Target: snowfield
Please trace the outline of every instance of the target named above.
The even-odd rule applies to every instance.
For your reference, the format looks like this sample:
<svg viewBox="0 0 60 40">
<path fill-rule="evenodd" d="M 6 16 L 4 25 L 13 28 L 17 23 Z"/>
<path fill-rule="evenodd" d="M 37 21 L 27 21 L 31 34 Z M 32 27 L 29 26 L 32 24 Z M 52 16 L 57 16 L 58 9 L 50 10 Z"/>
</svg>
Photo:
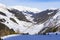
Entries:
<svg viewBox="0 0 60 40">
<path fill-rule="evenodd" d="M 20 35 L 18 34 L 12 34 L 14 35 L 9 35 L 1 37 L 2 40 L 3 38 L 3 40 L 7 38 L 18 36 Z"/>
<path fill-rule="evenodd" d="M 48 31 L 49 28 L 56 27 L 54 28 L 58 27 L 59 29 L 60 23 L 60 10 L 58 9 L 49 9 L 42 11 L 36 8 L 25 7 L 21 6 L 15 6 L 9 7 L 2 4 L 0 4 L 0 19 L 2 19 L 7 20 L 2 22 L 1 20 L 0 23 L 1 23 L 7 26 L 11 29 L 12 29 L 16 32 L 19 32 L 20 34 L 23 33 L 27 33 L 31 35 L 41 33 L 45 33 L 47 29 Z M 58 21 L 57 22 L 57 20 L 58 20 Z M 51 29 L 50 28 L 50 30 L 51 30 Z M 59 30 L 58 29 L 58 31 L 59 31 Z"/>
</svg>

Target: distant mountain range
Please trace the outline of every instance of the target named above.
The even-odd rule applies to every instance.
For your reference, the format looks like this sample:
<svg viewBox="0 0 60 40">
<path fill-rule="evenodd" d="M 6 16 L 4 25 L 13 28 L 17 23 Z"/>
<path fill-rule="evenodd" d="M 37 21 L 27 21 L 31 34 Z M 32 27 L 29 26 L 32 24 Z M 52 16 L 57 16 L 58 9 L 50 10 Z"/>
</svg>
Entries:
<svg viewBox="0 0 60 40">
<path fill-rule="evenodd" d="M 29 35 L 38 34 L 43 34 L 53 32 L 60 32 L 60 9 L 57 8 L 53 9 L 40 10 L 36 8 L 25 7 L 21 6 L 13 6 L 9 7 L 2 4 L 0 4 L 0 30 L 2 29 L 6 29 L 5 28 L 8 27 L 7 29 L 11 31 L 12 28 L 12 32 L 22 34 L 31 34 Z M 4 24 L 6 26 L 3 26 Z M 3 25 L 1 26 L 2 23 Z M 5 27 L 3 28 L 1 27 Z"/>
</svg>

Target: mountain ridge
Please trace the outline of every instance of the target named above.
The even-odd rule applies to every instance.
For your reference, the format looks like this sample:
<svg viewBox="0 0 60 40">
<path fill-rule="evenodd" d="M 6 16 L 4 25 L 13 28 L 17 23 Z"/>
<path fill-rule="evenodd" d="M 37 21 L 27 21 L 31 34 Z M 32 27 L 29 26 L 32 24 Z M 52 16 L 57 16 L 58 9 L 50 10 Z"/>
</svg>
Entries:
<svg viewBox="0 0 60 40">
<path fill-rule="evenodd" d="M 53 32 L 54 31 L 54 32 L 57 32 L 57 30 L 59 31 L 59 27 L 60 25 L 59 24 L 60 24 L 60 19 L 59 18 L 60 18 L 60 14 L 59 13 L 60 13 L 60 10 L 59 9 L 47 9 L 47 10 L 43 10 L 43 11 L 41 11 L 38 9 L 37 10 L 35 9 L 34 8 L 32 9 L 32 8 L 29 9 L 30 8 L 24 7 L 24 9 L 21 10 L 21 9 L 19 5 L 18 7 L 7 7 L 8 6 L 0 7 L 0 23 L 7 25 L 8 28 L 13 29 L 15 32 L 19 32 L 21 35 L 22 33 L 28 33 L 28 34 L 33 35 L 33 34 L 43 34 L 43 33 L 49 33 L 49 32 Z M 0 6 L 2 6 L 1 4 Z M 27 8 L 26 10 L 25 8 Z M 56 28 L 58 29 L 56 30 Z M 22 6 L 21 7 L 23 8 Z M 37 11 L 35 12 L 35 11 Z M 3 20 L 3 19 L 5 19 Z M 31 9 L 31 10 L 30 9 Z M 33 9 L 34 9 L 34 10 Z M 24 11 L 23 11 L 24 10 Z M 33 10 L 33 11 L 32 11 Z M 57 27 L 58 27 L 58 28 Z M 48 30 L 48 31 L 47 31 Z M 51 31 L 50 31 L 51 30 Z"/>
</svg>

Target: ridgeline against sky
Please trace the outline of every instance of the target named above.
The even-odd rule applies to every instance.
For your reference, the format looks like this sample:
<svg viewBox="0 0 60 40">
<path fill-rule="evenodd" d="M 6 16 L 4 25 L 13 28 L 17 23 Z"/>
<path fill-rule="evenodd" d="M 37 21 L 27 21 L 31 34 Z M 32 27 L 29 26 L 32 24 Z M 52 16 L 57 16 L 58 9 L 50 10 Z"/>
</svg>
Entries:
<svg viewBox="0 0 60 40">
<path fill-rule="evenodd" d="M 11 6 L 17 5 L 30 7 L 34 8 L 43 9 L 56 8 L 60 8 L 60 0 L 0 0 L 0 3 L 2 3 L 6 5 Z"/>
</svg>

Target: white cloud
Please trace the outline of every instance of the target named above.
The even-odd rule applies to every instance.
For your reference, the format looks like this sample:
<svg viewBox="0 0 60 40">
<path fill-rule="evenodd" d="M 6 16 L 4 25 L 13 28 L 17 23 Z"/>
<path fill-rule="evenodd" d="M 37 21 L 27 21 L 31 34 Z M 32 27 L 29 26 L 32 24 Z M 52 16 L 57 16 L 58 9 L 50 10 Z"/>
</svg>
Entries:
<svg viewBox="0 0 60 40">
<path fill-rule="evenodd" d="M 31 1 L 33 2 L 29 1 L 28 2 L 26 1 L 23 2 L 23 0 L 0 0 L 0 3 L 3 3 L 9 6 L 12 5 L 18 5 L 25 6 L 32 7 L 40 9 L 44 9 L 53 8 L 60 8 L 60 2 L 55 2 L 57 1 L 53 2 L 35 2 Z"/>
<path fill-rule="evenodd" d="M 25 3 L 27 2 L 23 2 L 18 5 L 26 6 L 33 7 L 37 8 L 42 9 L 54 8 L 60 8 L 60 2 L 29 2 Z"/>
</svg>

